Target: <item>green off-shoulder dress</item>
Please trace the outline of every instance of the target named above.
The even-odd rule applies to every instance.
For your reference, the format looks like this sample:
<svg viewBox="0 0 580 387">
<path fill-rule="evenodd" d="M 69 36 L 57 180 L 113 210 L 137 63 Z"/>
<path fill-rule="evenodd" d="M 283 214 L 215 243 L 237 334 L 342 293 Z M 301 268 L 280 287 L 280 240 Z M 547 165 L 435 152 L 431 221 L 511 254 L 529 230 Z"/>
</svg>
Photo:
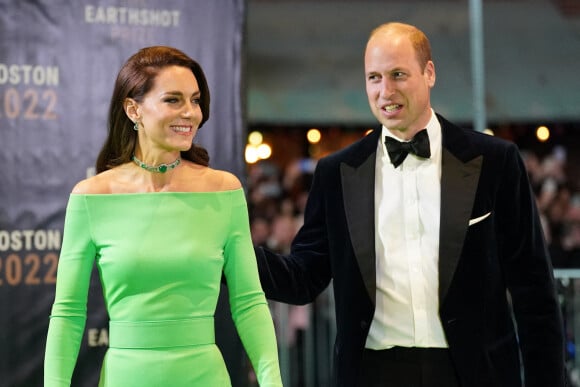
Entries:
<svg viewBox="0 0 580 387">
<path fill-rule="evenodd" d="M 243 189 L 229 191 L 209 192 L 169 192 L 122 194 L 72 194 L 68 202 L 59 264 L 55 299 L 50 318 L 45 360 L 45 387 L 69 386 L 85 328 L 87 297 L 92 266 L 96 260 L 110 321 L 108 349 L 102 365 L 100 386 L 113 387 L 182 386 L 219 387 L 232 385 L 221 353 L 215 344 L 214 317 L 223 270 L 227 281 L 233 320 L 256 373 L 260 386 L 281 386 L 277 348 L 272 318 L 258 278 L 257 266 L 250 236 L 247 207 Z"/>
</svg>

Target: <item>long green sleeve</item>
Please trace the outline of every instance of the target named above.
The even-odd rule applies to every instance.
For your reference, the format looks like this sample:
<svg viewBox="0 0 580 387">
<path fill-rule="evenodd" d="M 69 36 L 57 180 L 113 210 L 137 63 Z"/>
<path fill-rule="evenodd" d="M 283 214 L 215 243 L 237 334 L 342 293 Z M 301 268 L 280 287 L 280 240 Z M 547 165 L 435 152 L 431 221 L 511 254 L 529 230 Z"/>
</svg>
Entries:
<svg viewBox="0 0 580 387">
<path fill-rule="evenodd" d="M 231 230 L 225 251 L 225 262 L 224 271 L 228 285 L 232 315 L 240 337 L 257 375 L 260 386 L 268 387 L 281 386 L 277 347 L 274 327 L 269 308 L 259 281 L 256 259 L 250 234 L 247 206 L 245 200 L 237 200 L 232 209 Z"/>
<path fill-rule="evenodd" d="M 46 347 L 44 371 L 44 387 L 51 387 L 70 386 L 71 379 L 76 362 L 84 330 L 86 320 L 88 291 L 95 254 L 95 247 L 90 236 L 89 218 L 82 197 L 71 195 L 66 212 L 61 252 L 59 260 L 55 298 L 51 313 Z"/>
</svg>

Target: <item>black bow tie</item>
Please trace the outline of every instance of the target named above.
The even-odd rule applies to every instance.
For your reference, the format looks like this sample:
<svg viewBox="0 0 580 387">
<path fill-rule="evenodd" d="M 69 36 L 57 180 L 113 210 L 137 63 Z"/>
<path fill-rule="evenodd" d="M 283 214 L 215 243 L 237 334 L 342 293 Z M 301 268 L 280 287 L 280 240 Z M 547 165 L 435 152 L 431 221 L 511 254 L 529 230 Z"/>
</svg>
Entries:
<svg viewBox="0 0 580 387">
<path fill-rule="evenodd" d="M 424 129 L 415 134 L 415 136 L 408 142 L 401 142 L 389 136 L 385 136 L 385 145 L 391 161 L 396 169 L 404 160 L 409 153 L 412 153 L 423 158 L 430 158 L 430 148 L 428 134 L 426 129 Z"/>
</svg>

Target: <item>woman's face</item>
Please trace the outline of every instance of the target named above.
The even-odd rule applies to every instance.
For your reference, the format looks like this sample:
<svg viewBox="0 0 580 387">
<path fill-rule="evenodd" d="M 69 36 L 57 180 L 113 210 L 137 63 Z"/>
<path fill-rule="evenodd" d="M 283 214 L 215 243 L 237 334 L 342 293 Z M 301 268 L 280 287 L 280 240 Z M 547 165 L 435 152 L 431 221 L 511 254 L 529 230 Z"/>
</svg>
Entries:
<svg viewBox="0 0 580 387">
<path fill-rule="evenodd" d="M 156 77 L 152 88 L 137 105 L 137 113 L 139 125 L 139 145 L 142 151 L 146 152 L 157 148 L 166 151 L 187 151 L 192 145 L 193 139 L 203 117 L 200 105 L 201 96 L 196 78 L 189 68 L 177 66 L 170 66 L 161 70 Z"/>
</svg>

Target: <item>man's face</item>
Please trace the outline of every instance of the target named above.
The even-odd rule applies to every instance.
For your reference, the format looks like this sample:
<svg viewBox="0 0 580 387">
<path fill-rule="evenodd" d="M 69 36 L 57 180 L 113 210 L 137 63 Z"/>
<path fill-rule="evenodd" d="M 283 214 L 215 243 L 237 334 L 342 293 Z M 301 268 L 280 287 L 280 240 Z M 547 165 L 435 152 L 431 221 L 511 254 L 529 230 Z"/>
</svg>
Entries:
<svg viewBox="0 0 580 387">
<path fill-rule="evenodd" d="M 430 89 L 435 85 L 435 71 L 433 62 L 429 61 L 423 70 L 410 40 L 407 36 L 396 32 L 378 33 L 369 40 L 365 54 L 365 67 L 366 91 L 371 111 L 380 123 L 389 129 L 400 138 L 409 139 L 418 131 L 425 128 L 431 116 L 430 105 Z"/>
</svg>

